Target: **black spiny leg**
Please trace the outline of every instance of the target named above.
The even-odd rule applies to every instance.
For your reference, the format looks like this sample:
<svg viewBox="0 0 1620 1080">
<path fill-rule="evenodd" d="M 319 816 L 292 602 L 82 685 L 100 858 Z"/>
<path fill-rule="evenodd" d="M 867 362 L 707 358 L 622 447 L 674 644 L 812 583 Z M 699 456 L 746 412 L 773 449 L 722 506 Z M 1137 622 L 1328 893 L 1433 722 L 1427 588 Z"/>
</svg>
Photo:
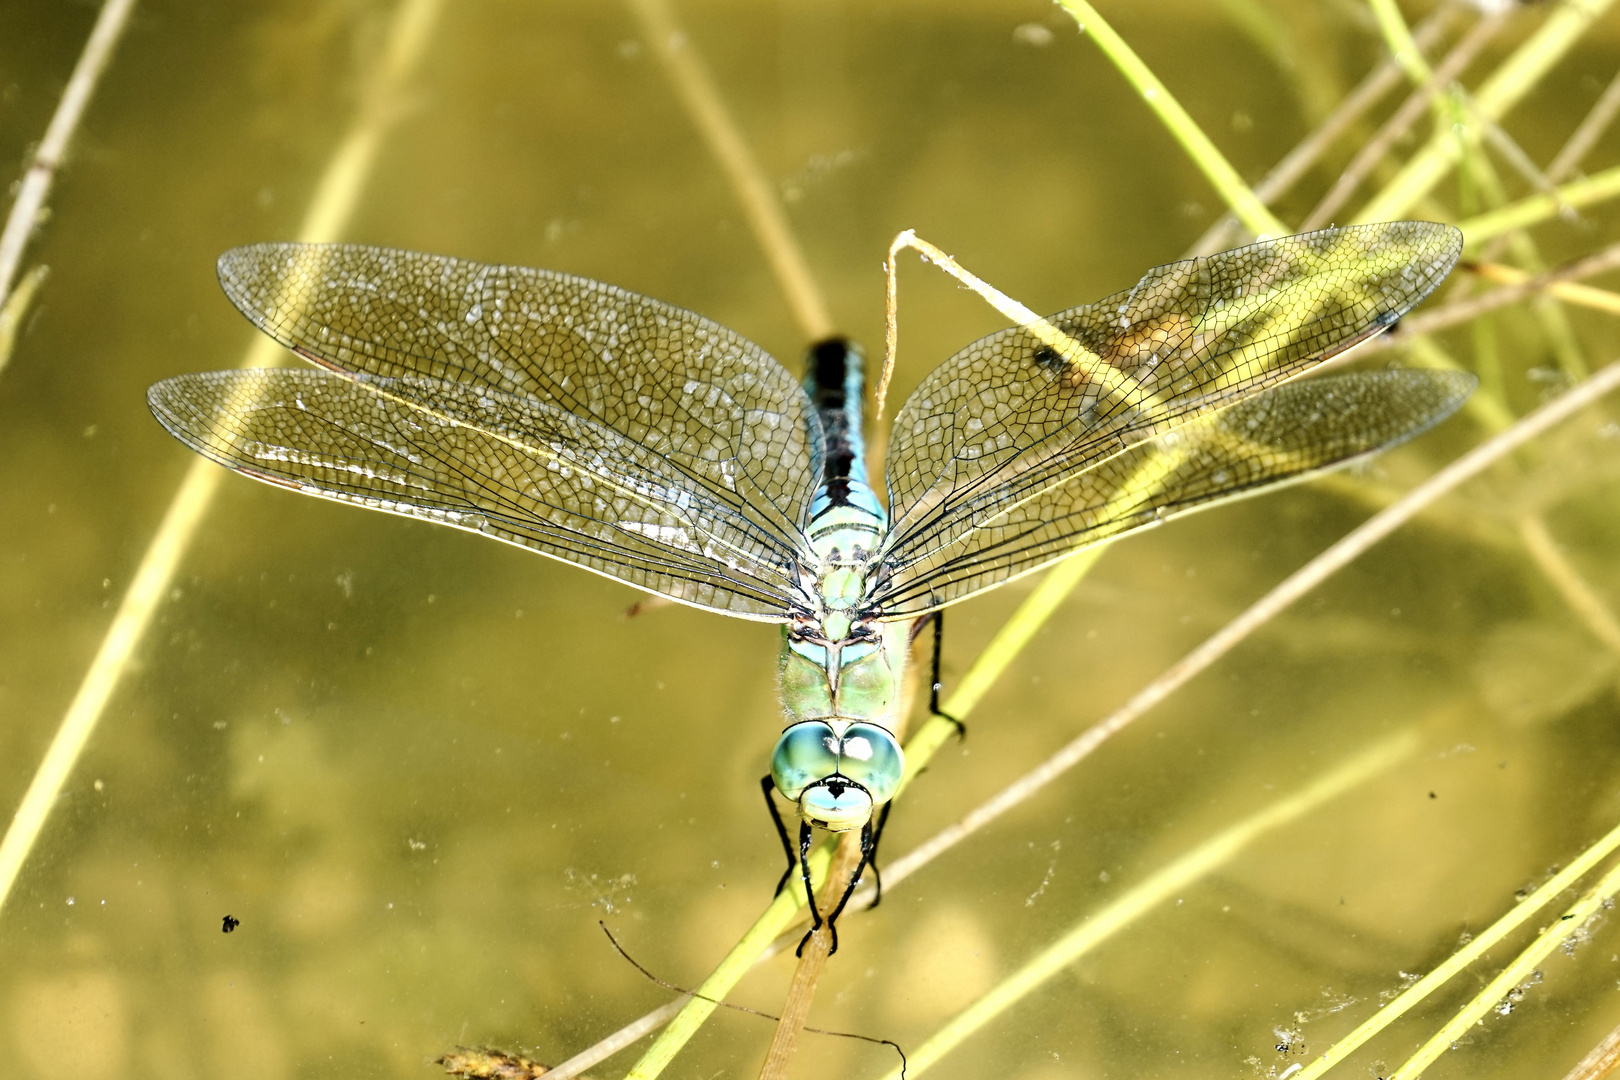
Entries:
<svg viewBox="0 0 1620 1080">
<path fill-rule="evenodd" d="M 867 910 L 871 910 L 880 904 L 882 896 L 882 886 L 881 873 L 878 866 L 877 857 L 878 849 L 893 803 L 884 804 L 871 838 L 869 864 L 874 875 L 875 895 Z"/>
<path fill-rule="evenodd" d="M 966 727 L 959 719 L 941 710 L 939 700 L 941 688 L 941 663 L 943 624 L 943 611 L 935 611 L 932 616 L 934 627 L 934 637 L 930 681 L 930 713 L 949 722 L 956 728 L 959 738 L 965 739 Z"/>
<path fill-rule="evenodd" d="M 844 909 L 849 899 L 859 882 L 863 871 L 870 863 L 876 852 L 876 839 L 873 827 L 870 821 L 861 828 L 861 857 L 849 880 L 838 903 L 826 920 L 832 938 L 829 956 L 837 952 L 838 946 L 836 920 Z"/>
<path fill-rule="evenodd" d="M 769 773 L 762 778 L 761 783 L 763 794 L 783 847 L 787 860 L 787 866 L 775 890 L 775 894 L 779 894 L 786 885 L 796 862 L 796 859 L 791 840 L 773 797 L 775 787 L 773 777 Z"/>
<path fill-rule="evenodd" d="M 816 906 L 813 886 L 808 865 L 808 855 L 812 840 L 812 828 L 807 822 L 802 822 L 800 826 L 799 841 L 799 859 L 808 907 L 812 915 L 812 926 L 800 943 L 795 955 L 802 956 L 803 947 L 809 939 L 821 926 L 823 921 Z"/>
</svg>

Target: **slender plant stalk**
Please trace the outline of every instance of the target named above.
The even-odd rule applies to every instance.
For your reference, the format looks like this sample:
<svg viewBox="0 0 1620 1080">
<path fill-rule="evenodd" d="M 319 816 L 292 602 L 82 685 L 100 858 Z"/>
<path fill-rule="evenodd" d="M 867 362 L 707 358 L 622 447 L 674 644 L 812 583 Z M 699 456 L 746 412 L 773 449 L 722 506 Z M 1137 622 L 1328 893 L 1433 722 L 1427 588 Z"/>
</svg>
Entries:
<svg viewBox="0 0 1620 1080">
<path fill-rule="evenodd" d="M 1466 322 L 1486 312 L 1516 303 L 1573 280 L 1609 271 L 1620 266 L 1620 242 L 1561 267 L 1531 277 L 1507 267 L 1490 272 L 1499 279 L 1517 277 L 1517 281 L 1494 290 L 1467 298 L 1403 320 L 1397 332 L 1385 336 L 1390 340 L 1369 342 L 1364 354 L 1407 343 L 1411 339 Z M 1591 288 L 1590 294 L 1598 294 L 1595 298 L 1584 291 L 1573 294 L 1585 300 L 1594 300 L 1593 306 L 1607 307 L 1612 293 Z"/>
<path fill-rule="evenodd" d="M 32 268 L 22 279 L 0 307 L 0 371 L 4 370 L 11 357 L 25 315 L 35 295 L 49 273 L 49 267 L 42 264 Z"/>
<path fill-rule="evenodd" d="M 1612 4 L 1614 0 L 1568 0 L 1552 10 L 1540 28 L 1484 81 L 1472 98 L 1478 116 L 1495 123 L 1530 91 Z M 1407 164 L 1395 179 L 1358 212 L 1355 222 L 1376 222 L 1398 218 L 1429 192 L 1461 158 L 1464 144 L 1450 131 L 1438 131 Z M 1478 133 L 1470 125 L 1467 140 L 1478 140 Z"/>
<path fill-rule="evenodd" d="M 1155 113 L 1247 229 L 1256 234 L 1276 236 L 1290 232 L 1255 194 L 1207 136 L 1147 65 L 1087 0 L 1057 0 L 1060 4 L 1092 39 Z"/>
<path fill-rule="evenodd" d="M 1567 866 L 1527 897 L 1517 903 L 1492 925 L 1477 935 L 1433 971 L 1413 984 L 1295 1075 L 1291 1080 L 1314 1080 L 1333 1067 L 1485 955 L 1488 951 L 1539 913 L 1601 862 L 1620 848 L 1620 825 L 1576 856 Z"/>
<path fill-rule="evenodd" d="M 1457 1042 L 1467 1031 L 1503 1002 L 1513 990 L 1531 976 L 1539 963 L 1599 914 L 1620 888 L 1620 866 L 1616 866 L 1539 934 L 1537 938 L 1457 1013 L 1407 1061 L 1391 1075 L 1390 1080 L 1413 1080 Z"/>
<path fill-rule="evenodd" d="M 1614 166 L 1591 176 L 1559 186 L 1555 195 L 1537 194 L 1461 222 L 1458 227 L 1465 233 L 1465 249 L 1471 250 L 1486 241 L 1515 229 L 1526 228 L 1560 215 L 1568 208 L 1579 208 L 1620 196 L 1620 166 Z"/>
<path fill-rule="evenodd" d="M 629 0 L 650 49 L 659 58 L 686 112 L 728 180 L 749 227 L 767 259 L 803 336 L 812 343 L 831 336 L 835 329 L 830 311 L 771 183 L 727 109 L 702 58 L 677 25 L 664 0 Z"/>
<path fill-rule="evenodd" d="M 967 1039 L 1085 955 L 1226 864 L 1261 836 L 1299 819 L 1350 790 L 1373 779 L 1413 756 L 1420 744 L 1415 731 L 1408 730 L 1357 753 L 1301 791 L 1277 800 L 1170 862 L 1101 909 L 1081 917 L 1073 927 L 1034 956 L 908 1054 L 907 1078 L 920 1075 Z M 901 1080 L 898 1068 L 883 1080 Z"/>
<path fill-rule="evenodd" d="M 1603 93 L 1548 166 L 1546 175 L 1552 182 L 1559 183 L 1575 170 L 1620 111 L 1620 73 L 1617 73 Z"/>
<path fill-rule="evenodd" d="M 1555 280 L 1545 284 L 1544 291 L 1570 303 L 1606 313 L 1620 315 L 1620 294 L 1613 291 L 1579 284 L 1571 280 Z M 1507 285 L 1518 285 L 1532 280 L 1532 275 L 1516 268 L 1497 263 L 1472 263 L 1465 268 L 1485 280 Z"/>
<path fill-rule="evenodd" d="M 1504 11 L 1479 20 L 1449 52 L 1438 67 L 1423 80 L 1372 137 L 1363 145 L 1326 194 L 1300 225 L 1301 231 L 1310 231 L 1328 224 L 1336 213 L 1345 205 L 1361 183 L 1441 96 L 1449 85 L 1496 35 L 1507 21 L 1508 13 Z M 1428 71 L 1426 63 L 1421 68 Z"/>
<path fill-rule="evenodd" d="M 1401 70 L 1392 57 L 1385 57 L 1311 133 L 1291 150 L 1254 188 L 1255 195 L 1269 207 L 1288 192 L 1316 163 L 1335 141 L 1344 134 L 1402 80 Z M 1229 212 L 1218 219 L 1186 252 L 1188 258 L 1211 254 L 1235 245 L 1240 231 L 1236 217 Z M 1442 4 L 1413 31 L 1416 41 L 1425 50 L 1437 42 L 1461 10 L 1461 4 Z"/>
<path fill-rule="evenodd" d="M 5 902 L 50 813 L 163 598 L 168 594 L 168 584 L 200 525 L 225 470 L 204 459 L 195 458 L 147 548 L 109 629 L 0 844 L 0 908 Z M 298 233 L 301 241 L 332 240 L 352 215 L 385 133 L 399 114 L 394 106 L 427 43 L 440 0 L 401 0 L 392 20 L 383 59 L 363 97 L 359 113 L 328 164 Z M 242 366 L 263 366 L 277 363 L 285 353 L 270 337 L 256 333 Z"/>
<path fill-rule="evenodd" d="M 0 303 L 8 299 L 29 237 L 39 219 L 55 177 L 89 101 L 127 25 L 135 0 L 106 0 L 43 137 L 29 163 L 0 236 Z"/>
<path fill-rule="evenodd" d="M 761 1080 L 786 1080 L 788 1067 L 796 1045 L 799 1032 L 804 1026 L 819 979 L 831 954 L 834 930 L 830 922 L 824 922 L 801 946 L 798 965 L 785 997 L 781 1015 L 759 1075 Z M 821 910 L 830 912 L 845 892 L 860 860 L 861 840 L 859 833 L 850 831 L 842 836 L 836 848 L 830 870 L 818 897 Z"/>
<path fill-rule="evenodd" d="M 1526 549 L 1569 607 L 1582 621 L 1593 636 L 1612 652 L 1620 657 L 1620 622 L 1557 546 L 1540 515 L 1530 514 L 1519 521 L 1519 530 Z"/>
<path fill-rule="evenodd" d="M 1620 1070 L 1620 1027 L 1616 1027 L 1596 1046 L 1583 1057 L 1562 1080 L 1603 1080 Z"/>
</svg>

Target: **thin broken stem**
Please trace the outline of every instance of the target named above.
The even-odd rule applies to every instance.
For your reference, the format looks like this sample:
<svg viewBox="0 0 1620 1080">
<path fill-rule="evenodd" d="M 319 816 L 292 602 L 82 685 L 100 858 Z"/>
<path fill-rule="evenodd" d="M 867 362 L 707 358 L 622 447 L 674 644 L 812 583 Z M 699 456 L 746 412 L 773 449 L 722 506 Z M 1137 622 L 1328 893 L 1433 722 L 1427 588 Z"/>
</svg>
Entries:
<svg viewBox="0 0 1620 1080">
<path fill-rule="evenodd" d="M 1482 83 L 1473 96 L 1473 107 L 1484 120 L 1497 121 L 1531 91 L 1612 4 L 1614 0 L 1569 0 L 1551 12 L 1541 26 Z M 1375 222 L 1399 218 L 1430 192 L 1453 168 L 1466 148 L 1452 131 L 1438 131 L 1407 163 L 1396 177 L 1355 215 L 1355 223 Z M 1546 194 L 1536 198 L 1551 199 Z"/>
<path fill-rule="evenodd" d="M 1303 178 L 1332 144 L 1358 121 L 1380 100 L 1402 81 L 1402 72 L 1393 57 L 1385 56 L 1317 127 L 1281 159 L 1254 188 L 1255 196 L 1270 207 Z M 1204 256 L 1229 248 L 1237 242 L 1239 228 L 1236 216 L 1227 211 L 1186 251 L 1185 258 Z M 1460 4 L 1445 4 L 1425 18 L 1413 31 L 1413 37 L 1423 50 L 1433 47 L 1461 11 Z"/>
<path fill-rule="evenodd" d="M 146 550 L 108 630 L 0 843 L 0 909 L 4 906 L 20 872 L 77 761 L 122 678 L 206 512 L 224 471 L 210 461 L 196 457 Z M 299 240 L 314 241 L 331 240 L 351 217 L 386 131 L 399 114 L 391 104 L 401 96 L 402 84 L 424 52 L 440 0 L 401 0 L 391 23 L 384 54 L 373 81 L 362 96 L 357 117 L 327 165 L 299 232 Z M 271 337 L 256 334 L 242 365 L 250 367 L 277 363 L 283 351 Z"/>
<path fill-rule="evenodd" d="M 760 1072 L 760 1080 L 785 1080 L 799 1032 L 804 1028 L 819 979 L 830 956 L 835 933 L 830 919 L 823 922 L 803 944 L 795 971 L 783 1004 L 782 1014 Z M 825 884 L 818 898 L 820 909 L 830 912 L 847 888 L 861 856 L 861 838 L 858 832 L 844 833 L 839 843 Z"/>
<path fill-rule="evenodd" d="M 1508 12 L 1504 11 L 1479 20 L 1451 50 L 1429 77 L 1416 88 L 1353 158 L 1324 197 L 1299 226 L 1301 231 L 1311 231 L 1327 224 L 1346 203 L 1369 173 L 1428 110 L 1430 106 L 1491 41 L 1506 22 Z"/>
<path fill-rule="evenodd" d="M 1562 1080 L 1604 1080 L 1620 1069 L 1620 1026 L 1617 1026 L 1576 1064 L 1565 1076 Z"/>
<path fill-rule="evenodd" d="M 680 29 L 664 0 L 630 0 L 630 6 L 640 21 L 649 47 L 662 63 L 681 104 L 729 182 L 751 232 L 764 253 L 802 334 L 809 341 L 820 341 L 834 334 L 834 321 L 771 182 L 759 164 L 735 120 L 730 115 L 706 65 Z"/>
<path fill-rule="evenodd" d="M 1592 634 L 1609 650 L 1620 657 L 1620 623 L 1559 548 L 1539 515 L 1530 514 L 1519 520 L 1519 531 L 1526 548 L 1545 576 Z"/>
<path fill-rule="evenodd" d="M 968 271 L 946 252 L 907 229 L 898 234 L 891 243 L 886 264 L 885 350 L 882 371 L 876 392 L 876 416 L 882 417 L 897 354 L 898 327 L 897 254 L 908 248 L 917 251 L 929 262 L 948 273 L 981 297 L 1016 325 L 1022 326 L 1043 343 L 1051 347 L 1072 364 L 1086 368 L 1093 377 L 1116 387 L 1124 381 L 1115 370 L 1103 364 L 1098 356 L 1029 308 Z"/>
<path fill-rule="evenodd" d="M 51 188 L 83 113 L 126 27 L 136 0 L 106 0 L 42 139 L 31 158 L 0 236 L 0 303 L 8 298 L 28 241 L 40 217 Z"/>
<path fill-rule="evenodd" d="M 1525 277 L 1516 284 L 1507 285 L 1406 319 L 1393 331 L 1362 345 L 1362 355 L 1408 343 L 1417 338 L 1470 320 L 1482 314 L 1523 300 L 1559 285 L 1620 267 L 1620 244 L 1615 244 L 1596 253 L 1541 274 Z M 1566 292 L 1565 299 L 1591 299 L 1582 290 L 1570 295 Z M 1590 290 L 1599 294 L 1603 290 Z"/>
</svg>

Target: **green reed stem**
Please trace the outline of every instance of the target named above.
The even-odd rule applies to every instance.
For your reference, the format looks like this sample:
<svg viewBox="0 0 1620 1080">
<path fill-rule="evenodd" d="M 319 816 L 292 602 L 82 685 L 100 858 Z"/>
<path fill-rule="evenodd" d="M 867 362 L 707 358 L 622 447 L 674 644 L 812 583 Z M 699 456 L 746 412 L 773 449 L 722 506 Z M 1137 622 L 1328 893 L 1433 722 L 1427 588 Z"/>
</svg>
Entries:
<svg viewBox="0 0 1620 1080">
<path fill-rule="evenodd" d="M 1043 624 L 1094 565 L 1109 545 L 1105 543 L 1090 547 L 1056 564 L 996 634 L 976 659 L 953 693 L 942 705 L 943 712 L 959 720 L 965 719 Z M 948 721 L 936 716 L 923 724 L 907 742 L 905 772 L 896 797 L 905 790 L 940 747 L 956 735 L 958 728 Z"/>
<path fill-rule="evenodd" d="M 1614 166 L 1595 174 L 1560 186 L 1552 193 L 1537 194 L 1461 222 L 1458 227 L 1465 233 L 1465 248 L 1473 250 L 1488 240 L 1507 232 L 1537 224 L 1560 214 L 1565 207 L 1578 208 L 1620 196 L 1620 166 Z"/>
<path fill-rule="evenodd" d="M 1543 25 L 1483 82 L 1473 98 L 1475 116 L 1489 123 L 1498 120 L 1525 96 L 1609 7 L 1614 0 L 1568 0 L 1549 14 Z M 1454 166 L 1463 152 L 1462 141 L 1450 130 L 1438 130 L 1391 182 L 1364 207 L 1354 220 L 1360 224 L 1399 218 L 1434 187 Z M 1477 126 L 1471 124 L 1465 138 L 1472 144 L 1481 136 Z"/>
<path fill-rule="evenodd" d="M 1394 0 L 1367 0 L 1385 43 L 1395 61 L 1414 85 L 1422 86 L 1431 77 L 1432 72 Z"/>
<path fill-rule="evenodd" d="M 1620 848 L 1620 825 L 1581 853 L 1563 870 L 1514 907 L 1428 975 L 1418 981 L 1296 1075 L 1291 1080 L 1314 1080 L 1413 1008 L 1450 979 L 1463 971 L 1509 934 L 1516 930 L 1608 856 Z M 1586 920 L 1584 915 L 1577 920 L 1569 918 L 1568 913 L 1556 926 L 1572 929 Z M 1489 1000 L 1494 1004 L 1505 994 L 1505 990 Z M 1587 902 L 1584 897 L 1570 912 L 1574 912 Z M 1611 871 L 1604 884 L 1618 872 Z"/>
<path fill-rule="evenodd" d="M 922 1073 L 969 1037 L 1073 963 L 1230 860 L 1260 836 L 1292 822 L 1347 791 L 1389 770 L 1415 752 L 1420 743 L 1414 730 L 1380 742 L 1349 759 L 1301 791 L 1273 803 L 1185 853 L 1097 912 L 1086 915 L 1069 930 L 908 1054 L 907 1078 Z M 898 1068 L 883 1080 L 900 1080 Z"/>
<path fill-rule="evenodd" d="M 1563 944 L 1602 910 L 1605 904 L 1620 888 L 1620 865 L 1611 869 L 1599 882 L 1572 905 L 1528 947 L 1393 1074 L 1389 1080 L 1413 1080 L 1448 1049 L 1469 1029 L 1506 998 L 1513 989 L 1532 975 L 1537 965 L 1556 948 Z"/>
<path fill-rule="evenodd" d="M 659 1076 L 718 1006 L 716 1002 L 723 1000 L 777 937 L 793 920 L 804 903 L 803 891 L 790 881 L 698 989 L 693 997 L 664 1029 L 626 1076 L 626 1080 L 647 1080 Z M 811 852 L 809 859 L 812 880 L 818 889 L 825 878 L 832 856 L 832 845 L 824 843 Z"/>
<path fill-rule="evenodd" d="M 1290 231 L 1264 204 L 1159 79 L 1102 16 L 1085 0 L 1058 0 L 1059 4 L 1075 19 L 1082 32 L 1088 34 L 1139 94 L 1210 182 L 1230 209 L 1249 230 L 1259 235 L 1284 235 Z"/>
<path fill-rule="evenodd" d="M 710 999 L 722 1000 L 804 907 L 801 889 L 790 887 L 781 892 L 697 991 L 703 997 L 694 997 L 664 1030 L 626 1076 L 626 1080 L 654 1080 L 718 1007 Z M 1052 569 L 979 655 L 958 688 L 944 704 L 945 711 L 960 719 L 968 715 L 1007 667 L 1100 557 L 1109 545 L 1103 542 L 1062 561 Z M 921 727 L 906 744 L 906 772 L 898 796 L 939 748 L 955 734 L 955 726 L 935 716 Z M 832 845 L 822 844 L 811 853 L 812 879 L 819 888 L 831 859 Z"/>
<path fill-rule="evenodd" d="M 6 367 L 10 359 L 24 317 L 35 295 L 49 273 L 49 267 L 43 264 L 34 267 L 25 275 L 0 307 L 0 372 Z"/>
</svg>

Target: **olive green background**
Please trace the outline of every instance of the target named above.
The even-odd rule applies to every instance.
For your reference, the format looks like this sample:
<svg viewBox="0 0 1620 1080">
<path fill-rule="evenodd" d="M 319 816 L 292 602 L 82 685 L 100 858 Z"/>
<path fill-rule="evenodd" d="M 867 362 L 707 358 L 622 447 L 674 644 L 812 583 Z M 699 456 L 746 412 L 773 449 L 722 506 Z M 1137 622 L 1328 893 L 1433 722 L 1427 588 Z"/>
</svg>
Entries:
<svg viewBox="0 0 1620 1080">
<path fill-rule="evenodd" d="M 757 790 L 780 717 L 774 690 L 775 629 L 674 606 L 626 620 L 636 592 L 574 568 L 464 534 L 302 497 L 229 477 L 0 920 L 0 1076 L 264 1080 L 433 1076 L 428 1060 L 456 1044 L 496 1044 L 556 1062 L 669 997 L 612 952 L 597 920 L 664 979 L 694 986 L 766 903 L 783 862 Z M 939 1077 L 1274 1076 L 1326 1045 L 1620 818 L 1615 661 L 1526 563 L 1510 522 L 1534 506 L 1602 597 L 1620 602 L 1620 429 L 1589 415 L 1385 542 L 1037 798 L 846 921 L 811 1022 L 914 1044 L 1044 943 L 1175 856 L 1393 732 L 1419 730 L 1419 756 L 1277 833 L 1066 972 L 938 1067 Z M 167 374 L 236 366 L 254 334 L 217 290 L 212 261 L 229 245 L 291 237 L 378 50 L 392 6 L 379 0 L 144 1 L 89 112 L 29 260 L 53 269 L 0 384 L 0 808 L 19 799 L 191 457 L 145 411 L 144 387 Z M 883 252 L 909 226 L 1033 308 L 1052 311 L 1126 287 L 1144 268 L 1179 257 L 1218 213 L 1212 192 L 1091 43 L 1047 3 L 778 1 L 682 4 L 677 12 L 778 189 L 840 328 L 873 346 L 881 339 Z M 614 3 L 463 0 L 447 4 L 346 239 L 580 272 L 693 309 L 743 332 L 796 369 L 804 344 L 729 191 L 623 6 Z M 884 846 L 897 856 L 1044 758 L 1370 512 L 1347 488 L 1315 485 L 1237 503 L 1137 537 L 1109 552 L 897 809 Z M 1360 7 L 1346 0 L 1136 0 L 1099 4 L 1248 178 L 1260 176 L 1381 54 Z M 1431 1075 L 1557 1077 L 1620 1018 L 1620 939 L 1608 923 Z M 0 8 L 0 162 L 21 169 L 96 14 L 89 2 L 17 0 Z M 914 259 L 903 266 L 899 393 L 1000 317 Z M 1611 16 L 1508 122 L 1535 160 L 1547 161 L 1617 68 L 1620 26 Z M 667 1075 L 753 1076 L 771 1031 L 763 1019 L 722 1013 Z M 1463 417 L 1365 469 L 1356 490 L 1405 489 L 1483 436 Z M 1512 314 L 1501 321 L 1512 407 L 1525 411 L 1557 384 L 1532 322 Z M 1026 580 L 952 610 L 947 686 L 1032 586 Z M 881 1047 L 806 1035 L 795 1075 L 876 1076 L 894 1063 Z M 1392 1067 L 1479 984 L 1466 978 L 1346 1068 Z M 1539 233 L 1551 260 L 1616 241 L 1620 215 L 1604 206 Z M 781 957 L 745 980 L 736 999 L 772 1010 L 791 970 Z M 1576 313 L 1593 364 L 1620 352 L 1615 321 Z M 1279 210 L 1296 221 L 1350 154 L 1344 148 Z M 1587 163 L 1591 172 L 1620 158 L 1611 135 Z"/>
</svg>

